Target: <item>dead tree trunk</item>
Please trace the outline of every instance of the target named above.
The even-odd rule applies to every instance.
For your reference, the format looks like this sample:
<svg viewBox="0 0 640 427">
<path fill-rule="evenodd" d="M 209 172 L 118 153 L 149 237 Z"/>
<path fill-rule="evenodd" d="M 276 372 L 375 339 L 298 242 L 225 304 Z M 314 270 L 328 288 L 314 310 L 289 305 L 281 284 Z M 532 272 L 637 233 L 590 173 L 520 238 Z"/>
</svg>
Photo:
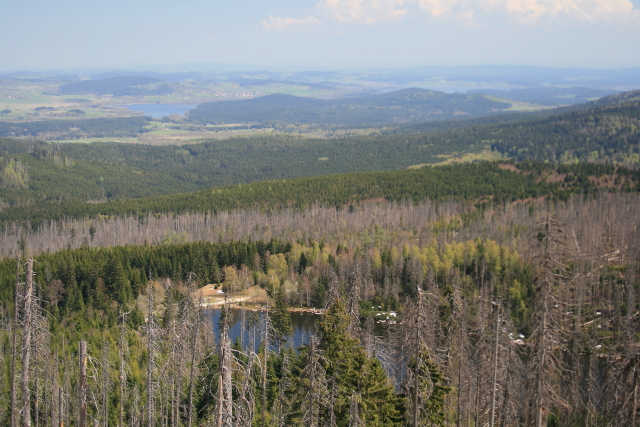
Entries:
<svg viewBox="0 0 640 427">
<path fill-rule="evenodd" d="M 269 309 L 267 301 L 265 316 L 265 324 L 263 344 L 263 357 L 264 355 L 262 374 L 262 418 L 261 423 L 262 427 L 265 427 L 266 417 L 266 390 L 267 368 L 268 351 L 269 343 Z"/>
<path fill-rule="evenodd" d="M 218 401 L 216 415 L 216 427 L 233 427 L 233 408 L 231 360 L 232 356 L 231 347 L 231 342 L 229 336 L 229 328 L 228 324 L 229 320 L 228 304 L 226 302 L 223 310 L 225 310 L 224 322 L 221 333 L 220 340 L 219 375 L 218 384 Z"/>
<path fill-rule="evenodd" d="M 22 425 L 25 427 L 31 427 L 29 374 L 31 351 L 31 346 L 33 311 L 33 259 L 28 259 L 26 265 L 26 285 L 24 301 L 24 327 L 22 345 L 22 370 L 21 381 L 22 403 Z"/>
<path fill-rule="evenodd" d="M 10 419 L 10 427 L 16 427 L 16 384 L 15 377 L 16 365 L 17 343 L 18 315 L 19 311 L 20 291 L 21 284 L 19 279 L 20 275 L 20 268 L 21 262 L 18 258 L 16 270 L 16 278 L 14 302 L 14 313 L 12 327 L 12 348 L 11 371 L 11 396 Z"/>
<path fill-rule="evenodd" d="M 491 408 L 491 412 L 490 427 L 495 427 L 495 415 L 496 403 L 497 383 L 498 365 L 499 343 L 499 339 L 500 315 L 500 306 L 496 304 L 497 315 L 496 324 L 495 339 L 495 343 L 493 365 L 492 395 Z"/>
<path fill-rule="evenodd" d="M 101 353 L 102 382 L 102 427 L 108 427 L 108 423 L 109 419 L 108 414 L 108 396 L 110 384 L 109 371 L 109 362 L 108 358 L 109 346 L 108 340 L 103 343 L 102 354 Z"/>
<path fill-rule="evenodd" d="M 149 427 L 155 427 L 155 382 L 154 373 L 156 360 L 155 359 L 156 344 L 155 339 L 156 330 L 155 325 L 155 318 L 154 314 L 155 306 L 155 289 L 154 284 L 149 276 L 148 307 L 147 331 L 147 352 L 148 356 L 147 373 L 147 421 Z"/>
<path fill-rule="evenodd" d="M 192 318 L 191 320 L 193 324 L 191 326 L 193 333 L 191 339 L 191 362 L 189 376 L 189 382 L 187 410 L 187 427 L 191 427 L 193 414 L 193 402 L 195 385 L 196 363 L 196 358 L 198 347 L 198 342 L 200 330 L 200 325 L 201 321 L 199 311 L 201 300 L 199 300 L 197 307 L 190 299 L 188 302 Z M 192 290 L 190 286 L 189 291 L 191 294 Z"/>
<path fill-rule="evenodd" d="M 119 398 L 119 423 L 118 427 L 124 427 L 123 421 L 124 413 L 124 407 L 123 403 L 124 401 L 125 383 L 126 379 L 125 362 L 125 350 L 126 346 L 125 325 L 126 313 L 121 313 L 122 320 L 118 347 L 119 353 L 119 385 L 120 389 Z"/>
<path fill-rule="evenodd" d="M 80 370 L 79 387 L 79 427 L 86 427 L 87 407 L 86 397 L 87 395 L 87 343 L 84 341 L 80 341 L 79 346 L 79 366 Z"/>
<path fill-rule="evenodd" d="M 414 355 L 415 359 L 414 380 L 414 390 L 412 414 L 412 423 L 413 427 L 418 427 L 419 415 L 419 386 L 420 352 L 420 318 L 423 310 L 422 303 L 422 292 L 420 288 L 418 290 L 418 299 L 417 312 L 415 316 L 415 333 L 414 340 L 415 350 Z"/>
</svg>

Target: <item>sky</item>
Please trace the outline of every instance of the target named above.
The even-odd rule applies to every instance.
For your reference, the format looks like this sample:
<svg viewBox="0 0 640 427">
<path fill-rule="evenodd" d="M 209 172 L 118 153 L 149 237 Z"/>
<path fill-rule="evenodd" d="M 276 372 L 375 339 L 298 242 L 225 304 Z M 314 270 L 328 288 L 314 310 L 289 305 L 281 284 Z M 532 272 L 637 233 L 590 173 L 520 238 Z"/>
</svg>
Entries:
<svg viewBox="0 0 640 427">
<path fill-rule="evenodd" d="M 2 23 L 0 27 L 0 71 L 140 68 L 157 64 L 174 64 L 177 70 L 184 64 L 237 64 L 262 67 L 293 67 L 305 69 L 354 69 L 443 65 L 533 65 L 537 66 L 607 68 L 640 67 L 640 0 L 233 0 L 108 0 L 0 0 Z"/>
</svg>

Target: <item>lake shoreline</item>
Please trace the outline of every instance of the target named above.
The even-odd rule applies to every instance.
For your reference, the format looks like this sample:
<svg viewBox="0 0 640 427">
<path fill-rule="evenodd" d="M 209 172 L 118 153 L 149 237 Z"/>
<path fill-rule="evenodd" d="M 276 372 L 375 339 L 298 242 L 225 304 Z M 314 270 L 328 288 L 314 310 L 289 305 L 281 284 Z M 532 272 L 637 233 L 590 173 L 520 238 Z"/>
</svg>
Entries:
<svg viewBox="0 0 640 427">
<path fill-rule="evenodd" d="M 238 310 L 244 309 L 245 310 L 255 312 L 263 312 L 267 311 L 267 306 L 263 304 L 257 305 L 241 305 L 234 302 L 227 303 L 230 308 Z M 324 314 L 325 310 L 311 307 L 287 307 L 287 311 L 291 313 L 310 314 L 316 315 L 320 315 Z M 221 309 L 225 304 L 224 300 L 221 302 L 211 302 L 201 303 L 199 307 L 206 309 Z M 269 308 L 272 312 L 274 306 L 269 306 Z"/>
</svg>

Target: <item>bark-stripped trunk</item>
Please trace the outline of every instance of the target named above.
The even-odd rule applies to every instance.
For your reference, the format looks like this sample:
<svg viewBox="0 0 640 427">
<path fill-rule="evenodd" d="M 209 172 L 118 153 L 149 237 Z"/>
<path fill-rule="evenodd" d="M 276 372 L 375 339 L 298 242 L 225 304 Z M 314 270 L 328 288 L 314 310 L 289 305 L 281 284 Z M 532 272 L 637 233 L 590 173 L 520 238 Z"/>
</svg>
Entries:
<svg viewBox="0 0 640 427">
<path fill-rule="evenodd" d="M 269 345 L 269 310 L 268 303 L 267 301 L 265 316 L 265 333 L 263 342 L 264 356 L 262 375 L 262 427 L 265 427 L 266 417 L 266 394 L 267 372 L 268 347 Z"/>
<path fill-rule="evenodd" d="M 149 427 L 154 427 L 156 423 L 155 404 L 155 381 L 154 376 L 156 343 L 155 342 L 155 321 L 154 317 L 155 303 L 155 291 L 154 284 L 149 276 L 148 307 L 147 334 L 147 352 L 148 356 L 147 373 L 147 422 Z"/>
<path fill-rule="evenodd" d="M 103 405 L 102 411 L 103 419 L 102 423 L 102 427 L 108 427 L 108 403 L 109 381 L 108 341 L 103 342 L 102 357 L 102 407 Z"/>
<path fill-rule="evenodd" d="M 542 330 L 540 336 L 539 344 L 540 354 L 537 368 L 538 370 L 537 377 L 535 412 L 536 410 L 535 423 L 535 427 L 542 427 L 544 406 L 543 392 L 544 394 L 544 368 L 546 361 L 546 344 L 545 340 L 546 330 L 546 323 L 547 319 L 546 314 L 546 301 L 545 303 L 545 309 L 542 314 Z"/>
<path fill-rule="evenodd" d="M 24 309 L 24 328 L 22 344 L 22 370 L 21 381 L 22 403 L 22 425 L 25 427 L 30 427 L 31 423 L 29 377 L 31 350 L 33 312 L 33 259 L 28 259 L 26 265 L 26 283 Z"/>
<path fill-rule="evenodd" d="M 119 340 L 119 385 L 120 389 L 119 402 L 119 427 L 124 427 L 123 419 L 124 419 L 124 403 L 125 383 L 126 379 L 125 364 L 125 344 L 126 346 L 125 327 L 126 313 L 121 313 L 122 321 Z"/>
<path fill-rule="evenodd" d="M 15 375 L 16 365 L 17 343 L 17 339 L 19 296 L 20 282 L 19 278 L 20 272 L 20 260 L 18 258 L 16 270 L 16 278 L 14 302 L 14 312 L 12 328 L 12 348 L 11 371 L 11 390 L 10 423 L 10 427 L 16 427 L 16 386 Z"/>
<path fill-rule="evenodd" d="M 497 315 L 495 337 L 495 344 L 493 366 L 492 396 L 491 407 L 491 412 L 490 427 L 494 427 L 495 425 L 496 394 L 497 390 L 497 373 L 499 346 L 499 337 L 500 315 L 499 311 L 501 307 L 497 306 Z"/>
<path fill-rule="evenodd" d="M 79 427 L 86 427 L 87 407 L 86 399 L 87 391 L 87 343 L 84 341 L 80 341 L 79 346 L 79 366 L 80 370 L 79 387 Z"/>
<path fill-rule="evenodd" d="M 229 337 L 229 329 L 228 325 L 229 319 L 228 304 L 225 304 L 223 310 L 225 310 L 224 322 L 221 334 L 219 365 L 218 394 L 218 401 L 216 415 L 216 427 L 233 427 L 233 406 L 231 360 L 232 356 L 231 347 L 231 341 Z"/>
<path fill-rule="evenodd" d="M 194 387 L 195 388 L 194 384 L 196 365 L 197 346 L 200 323 L 200 319 L 196 311 L 194 330 L 193 328 L 191 355 L 191 363 L 189 377 L 189 383 L 187 413 L 187 427 L 191 427 L 192 423 L 193 407 Z"/>
</svg>

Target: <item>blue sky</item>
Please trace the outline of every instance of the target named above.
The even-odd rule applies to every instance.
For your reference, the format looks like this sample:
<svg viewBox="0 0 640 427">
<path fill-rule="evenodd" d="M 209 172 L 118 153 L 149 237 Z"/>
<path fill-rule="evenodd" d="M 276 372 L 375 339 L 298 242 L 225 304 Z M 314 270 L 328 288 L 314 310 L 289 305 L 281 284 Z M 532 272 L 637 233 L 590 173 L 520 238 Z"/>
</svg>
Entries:
<svg viewBox="0 0 640 427">
<path fill-rule="evenodd" d="M 268 67 L 333 68 L 402 67 L 409 66 L 499 64 L 611 68 L 640 66 L 640 0 L 259 0 L 184 0 L 180 2 L 164 0 L 57 0 L 0 0 L 3 19 L 0 28 L 0 72 L 32 69 L 115 68 L 161 64 L 207 63 L 243 64 Z"/>
</svg>

